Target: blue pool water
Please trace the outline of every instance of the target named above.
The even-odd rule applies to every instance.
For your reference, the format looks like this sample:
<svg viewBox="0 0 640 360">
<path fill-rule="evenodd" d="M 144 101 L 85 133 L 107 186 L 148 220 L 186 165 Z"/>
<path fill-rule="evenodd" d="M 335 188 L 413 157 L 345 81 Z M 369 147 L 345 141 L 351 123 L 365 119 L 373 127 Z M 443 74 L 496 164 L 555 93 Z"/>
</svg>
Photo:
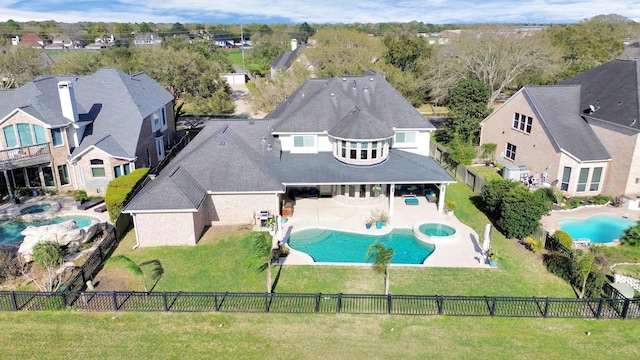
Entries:
<svg viewBox="0 0 640 360">
<path fill-rule="evenodd" d="M 411 229 L 394 229 L 390 234 L 377 236 L 344 232 L 322 229 L 309 229 L 291 234 L 289 244 L 293 249 L 304 252 L 312 257 L 315 262 L 356 263 L 366 263 L 366 256 L 369 246 L 378 241 L 382 242 L 385 246 L 394 248 L 393 264 L 421 264 L 435 249 L 435 245 L 425 243 L 415 238 Z"/>
<path fill-rule="evenodd" d="M 419 226 L 419 231 L 426 235 L 433 236 L 450 236 L 455 234 L 456 230 L 448 225 L 437 223 L 426 223 Z"/>
<path fill-rule="evenodd" d="M 78 216 L 76 217 L 61 217 L 48 220 L 30 222 L 14 221 L 0 221 L 0 244 L 14 244 L 23 240 L 23 236 L 20 234 L 27 226 L 39 226 L 55 224 L 74 219 L 78 227 L 84 227 L 89 225 L 94 218 L 88 217 Z"/>
<path fill-rule="evenodd" d="M 636 222 L 628 219 L 614 216 L 600 215 L 581 220 L 559 220 L 558 224 L 562 230 L 570 234 L 573 239 L 580 238 L 589 238 L 594 243 L 607 243 L 620 238 L 626 229 L 636 224 Z"/>
</svg>

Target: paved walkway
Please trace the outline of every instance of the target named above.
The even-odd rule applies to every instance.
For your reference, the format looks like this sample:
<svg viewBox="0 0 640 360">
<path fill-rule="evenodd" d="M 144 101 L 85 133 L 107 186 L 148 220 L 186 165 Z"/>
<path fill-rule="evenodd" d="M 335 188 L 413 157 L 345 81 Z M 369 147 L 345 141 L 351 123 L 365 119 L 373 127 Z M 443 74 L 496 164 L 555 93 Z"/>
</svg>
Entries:
<svg viewBox="0 0 640 360">
<path fill-rule="evenodd" d="M 290 233 L 310 228 L 322 228 L 376 235 L 385 234 L 396 228 L 411 228 L 418 223 L 434 221 L 447 224 L 455 228 L 459 236 L 456 240 L 446 243 L 436 244 L 434 253 L 427 258 L 422 266 L 447 267 L 490 268 L 485 264 L 481 264 L 479 260 L 480 250 L 479 236 L 475 231 L 460 222 L 456 217 L 437 213 L 436 203 L 428 203 L 424 197 L 420 198 L 418 205 L 406 205 L 401 197 L 395 197 L 394 202 L 394 213 L 391 217 L 389 224 L 381 229 L 365 229 L 365 221 L 373 209 L 381 209 L 388 212 L 387 198 L 382 198 L 373 203 L 358 205 L 344 204 L 331 198 L 309 199 L 300 199 L 295 202 L 293 215 L 284 225 L 285 241 Z M 290 253 L 285 259 L 283 263 L 287 265 L 300 265 L 313 264 L 313 260 L 307 255 L 292 249 Z"/>
</svg>

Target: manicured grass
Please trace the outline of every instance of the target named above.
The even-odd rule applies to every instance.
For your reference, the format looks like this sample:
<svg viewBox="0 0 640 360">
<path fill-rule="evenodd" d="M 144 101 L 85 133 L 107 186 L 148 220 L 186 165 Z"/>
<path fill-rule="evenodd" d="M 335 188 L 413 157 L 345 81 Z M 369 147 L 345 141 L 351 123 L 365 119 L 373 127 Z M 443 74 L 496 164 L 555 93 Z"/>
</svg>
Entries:
<svg viewBox="0 0 640 360">
<path fill-rule="evenodd" d="M 0 333 L 0 353 L 6 359 L 44 358 L 51 359 L 120 359 L 124 357 L 134 359 L 259 359 L 270 357 L 292 359 L 386 359 L 390 358 L 417 359 L 433 358 L 454 359 L 602 359 L 606 358 L 631 359 L 640 357 L 637 336 L 637 321 L 622 320 L 599 321 L 556 319 L 449 317 L 290 314 L 171 313 L 99 313 L 47 312 L 24 312 L 20 313 L 0 313 L 3 329 Z"/>
<path fill-rule="evenodd" d="M 498 169 L 492 166 L 475 166 L 468 168 L 485 180 L 485 182 L 490 182 L 488 181 L 494 180 L 501 179 L 501 175 L 499 174 Z"/>
<path fill-rule="evenodd" d="M 243 67 L 242 54 L 242 50 L 235 50 L 227 52 L 232 63 L 240 67 Z M 260 69 L 259 65 L 252 62 L 249 57 L 250 57 L 251 50 L 244 50 L 244 65 L 248 70 L 258 70 Z"/>
<path fill-rule="evenodd" d="M 391 294 L 531 296 L 568 297 L 575 296 L 569 285 L 555 276 L 548 273 L 542 265 L 539 257 L 494 230 L 493 243 L 495 248 L 502 249 L 504 256 L 497 269 L 391 267 Z M 125 254 L 137 263 L 157 259 L 162 262 L 165 272 L 153 291 L 202 291 L 261 292 L 266 290 L 266 274 L 258 272 L 255 268 L 247 269 L 244 263 L 251 254 L 251 241 L 241 235 L 215 237 L 216 227 L 210 229 L 196 247 L 168 247 L 131 249 L 135 242 L 133 231 L 123 240 L 114 254 Z M 384 293 L 384 278 L 367 266 L 356 267 L 324 266 L 285 266 L 274 268 L 273 276 L 277 280 L 275 292 L 336 293 L 366 293 L 377 294 Z M 447 198 L 453 199 L 457 205 L 456 215 L 482 235 L 488 220 L 468 199 L 474 194 L 463 184 L 455 184 L 447 187 Z M 141 281 L 133 279 L 128 284 L 135 290 L 142 290 Z M 109 276 L 110 267 L 105 267 L 96 280 Z"/>
</svg>

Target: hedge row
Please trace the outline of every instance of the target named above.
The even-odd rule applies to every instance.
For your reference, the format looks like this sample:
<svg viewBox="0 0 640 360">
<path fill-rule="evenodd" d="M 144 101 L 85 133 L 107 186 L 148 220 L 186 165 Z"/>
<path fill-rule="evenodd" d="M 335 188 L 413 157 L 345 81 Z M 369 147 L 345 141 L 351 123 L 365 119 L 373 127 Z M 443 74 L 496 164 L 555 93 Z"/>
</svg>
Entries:
<svg viewBox="0 0 640 360">
<path fill-rule="evenodd" d="M 105 198 L 105 202 L 111 221 L 115 221 L 119 215 L 125 203 L 129 200 L 129 196 L 134 188 L 145 179 L 146 176 L 149 171 L 149 168 L 140 168 L 124 176 L 119 177 L 111 181 L 108 186 Z"/>
</svg>

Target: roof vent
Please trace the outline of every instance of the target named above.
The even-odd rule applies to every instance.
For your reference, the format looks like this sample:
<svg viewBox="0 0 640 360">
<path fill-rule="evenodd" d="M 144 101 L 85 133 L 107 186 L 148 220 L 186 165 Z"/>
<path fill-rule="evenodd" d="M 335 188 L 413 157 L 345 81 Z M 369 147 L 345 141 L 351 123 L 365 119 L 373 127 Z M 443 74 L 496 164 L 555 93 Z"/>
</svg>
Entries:
<svg viewBox="0 0 640 360">
<path fill-rule="evenodd" d="M 365 91 L 365 93 L 369 91 L 368 86 L 365 85 L 363 91 L 364 93 Z"/>
<path fill-rule="evenodd" d="M 633 120 L 630 125 L 630 126 L 634 126 L 636 124 L 637 120 L 638 119 L 633 119 Z"/>
<path fill-rule="evenodd" d="M 600 106 L 594 107 L 593 105 L 589 105 L 590 113 L 593 113 L 600 109 Z"/>
<path fill-rule="evenodd" d="M 342 81 L 346 81 L 347 79 L 348 78 L 344 77 L 343 76 Z"/>
<path fill-rule="evenodd" d="M 354 80 L 353 83 L 353 85 L 352 85 L 354 89 L 357 87 L 356 80 Z"/>
<path fill-rule="evenodd" d="M 272 150 L 272 146 L 269 142 L 269 144 L 267 144 L 267 150 L 270 151 Z"/>
<path fill-rule="evenodd" d="M 221 140 L 218 142 L 218 146 L 222 147 L 226 146 L 226 144 L 225 140 Z"/>
<path fill-rule="evenodd" d="M 331 97 L 334 97 L 335 95 L 334 91 L 333 93 L 332 91 L 330 94 Z"/>
</svg>

